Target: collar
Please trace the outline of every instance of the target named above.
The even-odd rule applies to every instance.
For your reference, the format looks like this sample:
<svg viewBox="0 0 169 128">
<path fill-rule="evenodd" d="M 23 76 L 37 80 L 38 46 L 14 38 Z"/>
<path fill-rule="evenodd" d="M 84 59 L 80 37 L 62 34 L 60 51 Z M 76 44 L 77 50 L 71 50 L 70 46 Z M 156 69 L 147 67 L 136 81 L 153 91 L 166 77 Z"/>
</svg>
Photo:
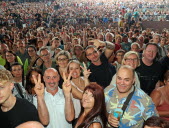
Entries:
<svg viewBox="0 0 169 128">
<path fill-rule="evenodd" d="M 61 90 L 58 85 L 58 90 L 54 96 L 61 94 L 63 94 L 62 88 Z M 46 87 L 45 89 L 45 95 L 50 95 L 48 94 L 53 95 L 51 93 L 46 90 Z"/>
</svg>

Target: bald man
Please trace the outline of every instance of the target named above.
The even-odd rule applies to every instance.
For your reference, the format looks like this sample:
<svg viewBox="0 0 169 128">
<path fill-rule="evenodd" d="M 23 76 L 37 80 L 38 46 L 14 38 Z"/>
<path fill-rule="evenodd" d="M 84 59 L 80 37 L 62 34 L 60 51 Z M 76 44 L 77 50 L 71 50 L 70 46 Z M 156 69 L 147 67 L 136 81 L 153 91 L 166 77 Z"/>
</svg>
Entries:
<svg viewBox="0 0 169 128">
<path fill-rule="evenodd" d="M 63 90 L 59 88 L 58 84 L 59 84 L 60 77 L 56 69 L 52 68 L 49 68 L 45 70 L 43 78 L 45 83 L 46 88 L 44 90 L 40 79 L 41 78 L 34 79 L 36 87 L 38 87 L 37 90 L 39 90 L 37 95 L 38 96 L 34 98 L 34 105 L 37 107 L 40 118 L 40 121 L 42 118 L 44 123 L 45 122 L 47 126 L 47 127 L 48 128 L 72 128 L 72 124 L 70 123 L 74 118 L 74 108 L 73 103 L 71 97 L 71 90 L 64 90 L 64 82 L 62 86 Z M 42 104 L 42 99 L 44 99 L 45 103 L 43 102 Z M 49 124 L 47 125 L 47 121 Z M 46 102 L 46 107 L 45 105 Z M 46 108 L 47 105 L 47 110 Z M 49 111 L 49 116 L 48 114 Z"/>
<path fill-rule="evenodd" d="M 108 121 L 111 126 L 110 128 L 114 127 L 123 128 L 142 128 L 144 121 L 146 121 L 149 117 L 153 116 L 157 116 L 158 114 L 155 107 L 154 103 L 153 103 L 151 98 L 145 93 L 141 89 L 134 86 L 135 80 L 135 74 L 133 68 L 127 65 L 124 65 L 120 67 L 117 73 L 116 81 L 116 85 L 115 87 L 109 86 L 104 90 L 105 92 L 106 104 L 107 112 L 109 113 L 108 120 Z M 117 116 L 117 114 L 113 114 L 114 110 L 118 110 L 115 108 L 121 109 L 122 113 L 121 112 L 122 115 L 121 116 Z M 124 102 L 126 101 L 128 96 L 130 97 L 128 103 Z M 126 109 L 124 109 L 123 105 L 126 105 Z"/>
</svg>

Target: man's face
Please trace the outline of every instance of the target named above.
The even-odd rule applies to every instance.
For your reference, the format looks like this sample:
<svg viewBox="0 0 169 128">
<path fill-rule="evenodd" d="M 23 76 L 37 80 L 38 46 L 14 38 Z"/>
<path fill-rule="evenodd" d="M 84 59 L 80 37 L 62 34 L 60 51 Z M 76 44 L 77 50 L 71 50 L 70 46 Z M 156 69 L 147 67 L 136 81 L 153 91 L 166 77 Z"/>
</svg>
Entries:
<svg viewBox="0 0 169 128">
<path fill-rule="evenodd" d="M 60 45 L 60 41 L 59 40 L 55 40 L 51 43 L 54 44 L 55 48 L 59 47 Z"/>
<path fill-rule="evenodd" d="M 9 82 L 5 81 L 1 81 L 0 84 L 0 105 L 4 104 L 9 98 L 11 96 L 12 92 L 11 92 L 13 88 L 13 84 L 12 83 L 8 81 Z"/>
<path fill-rule="evenodd" d="M 8 46 L 7 45 L 2 43 L 1 45 L 1 49 L 0 49 L 2 53 L 4 53 L 9 50 Z"/>
<path fill-rule="evenodd" d="M 157 47 L 153 45 L 148 45 L 146 49 L 144 50 L 143 54 L 144 58 L 150 61 L 153 61 L 155 58 L 157 54 Z"/>
<path fill-rule="evenodd" d="M 128 42 L 128 37 L 123 37 L 123 42 L 127 42 L 126 43 Z"/>
<path fill-rule="evenodd" d="M 94 48 L 90 48 L 86 50 L 86 55 L 88 59 L 92 62 L 98 62 L 100 59 L 100 55 L 98 51 L 96 51 L 98 50 Z"/>
<path fill-rule="evenodd" d="M 133 85 L 135 80 L 134 75 L 132 71 L 132 70 L 124 68 L 120 68 L 117 74 L 116 83 L 118 92 L 122 94 L 126 94 L 129 93 Z"/>
<path fill-rule="evenodd" d="M 20 40 L 17 44 L 17 47 L 20 48 L 24 48 L 24 43 L 21 41 Z"/>
<path fill-rule="evenodd" d="M 51 69 L 47 69 L 44 74 L 43 78 L 46 86 L 47 91 L 52 91 L 57 90 L 59 81 L 59 75 L 55 70 Z"/>
</svg>

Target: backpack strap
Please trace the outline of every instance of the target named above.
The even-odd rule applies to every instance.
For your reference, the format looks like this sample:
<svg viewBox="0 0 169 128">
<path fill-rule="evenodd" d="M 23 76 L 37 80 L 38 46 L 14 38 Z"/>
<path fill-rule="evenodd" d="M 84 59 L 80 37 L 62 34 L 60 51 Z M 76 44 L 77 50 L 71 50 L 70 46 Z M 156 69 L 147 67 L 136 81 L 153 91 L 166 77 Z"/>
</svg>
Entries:
<svg viewBox="0 0 169 128">
<path fill-rule="evenodd" d="M 14 83 L 14 85 L 16 88 L 19 94 L 23 99 L 24 97 L 23 92 L 19 84 L 20 83 Z"/>
</svg>

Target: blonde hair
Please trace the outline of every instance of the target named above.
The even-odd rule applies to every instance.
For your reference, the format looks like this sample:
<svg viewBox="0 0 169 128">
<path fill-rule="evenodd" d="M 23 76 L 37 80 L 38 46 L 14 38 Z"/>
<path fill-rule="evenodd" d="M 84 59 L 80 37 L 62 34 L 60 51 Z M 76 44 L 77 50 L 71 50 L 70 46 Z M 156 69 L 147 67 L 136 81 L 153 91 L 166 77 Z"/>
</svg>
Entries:
<svg viewBox="0 0 169 128">
<path fill-rule="evenodd" d="M 80 68 L 80 63 L 78 60 L 73 60 L 69 61 L 69 62 L 67 66 L 67 71 L 69 74 L 69 67 L 71 63 L 75 63 L 79 65 Z M 80 69 L 80 70 L 81 70 L 82 69 Z"/>
<path fill-rule="evenodd" d="M 122 41 L 122 36 L 118 34 L 118 35 L 115 36 L 115 42 L 119 37 Z"/>
<path fill-rule="evenodd" d="M 9 82 L 13 82 L 13 77 L 10 71 L 9 71 L 5 69 L 0 69 L 0 79 L 1 83 L 3 81 Z"/>
<path fill-rule="evenodd" d="M 140 66 L 139 56 L 137 52 L 133 51 L 130 51 L 126 53 L 125 54 L 122 61 L 122 65 L 124 65 L 124 62 L 126 58 L 133 54 L 137 56 L 138 60 L 138 66 L 136 67 Z"/>
<path fill-rule="evenodd" d="M 63 55 L 67 57 L 68 61 L 71 59 L 70 53 L 67 51 L 63 50 L 59 52 L 58 52 L 55 57 L 55 61 L 57 62 L 59 56 Z"/>
</svg>

